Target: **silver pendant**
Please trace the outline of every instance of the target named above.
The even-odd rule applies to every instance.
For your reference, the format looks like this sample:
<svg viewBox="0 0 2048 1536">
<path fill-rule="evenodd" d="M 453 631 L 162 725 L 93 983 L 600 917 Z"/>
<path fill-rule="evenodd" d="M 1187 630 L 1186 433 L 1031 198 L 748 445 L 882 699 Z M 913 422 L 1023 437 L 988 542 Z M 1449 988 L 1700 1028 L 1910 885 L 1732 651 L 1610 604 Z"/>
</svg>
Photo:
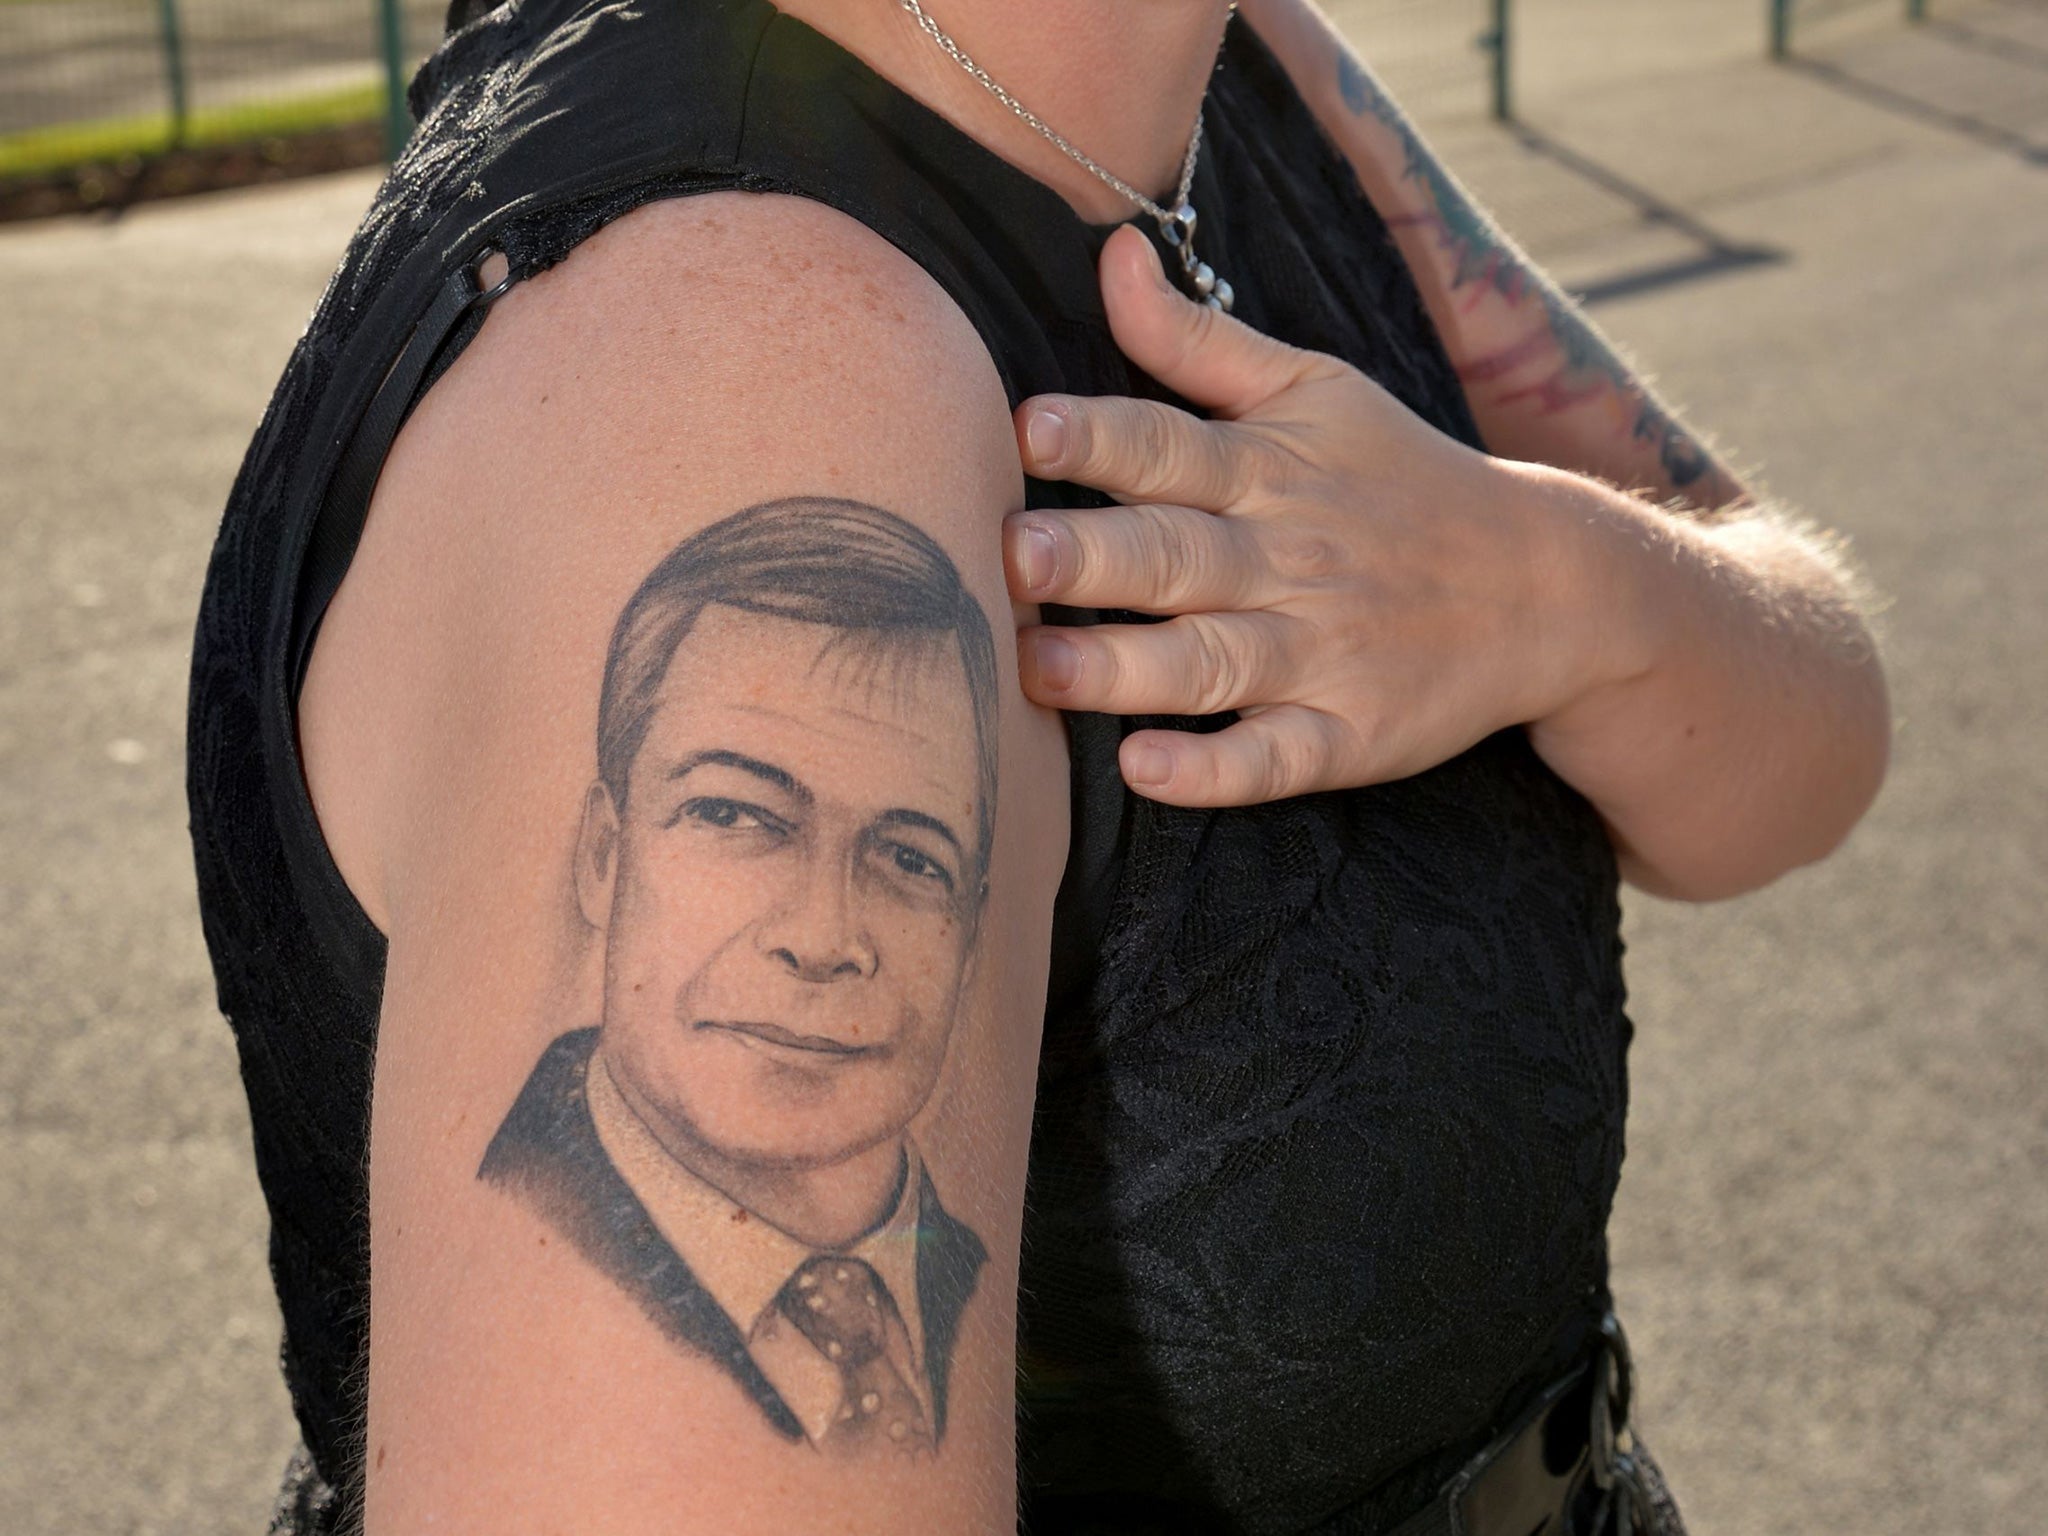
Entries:
<svg viewBox="0 0 2048 1536">
<path fill-rule="evenodd" d="M 1212 268 L 1196 256 L 1193 244 L 1198 214 L 1190 202 L 1183 201 L 1160 221 L 1162 238 L 1178 254 L 1184 279 L 1196 297 L 1211 308 L 1227 313 L 1233 308 L 1234 292 L 1230 283 L 1216 274 Z"/>
</svg>

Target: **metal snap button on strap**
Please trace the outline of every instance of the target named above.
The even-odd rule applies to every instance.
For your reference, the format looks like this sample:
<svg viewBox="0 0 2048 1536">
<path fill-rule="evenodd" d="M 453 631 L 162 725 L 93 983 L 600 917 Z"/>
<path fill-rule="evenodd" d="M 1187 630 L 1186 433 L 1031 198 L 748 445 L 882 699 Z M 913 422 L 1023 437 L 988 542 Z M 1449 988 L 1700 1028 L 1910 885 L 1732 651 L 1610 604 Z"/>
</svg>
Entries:
<svg viewBox="0 0 2048 1536">
<path fill-rule="evenodd" d="M 1601 1496 L 1590 1531 L 1628 1536 L 1640 1529 L 1650 1510 L 1635 1457 L 1629 1423 L 1633 1384 L 1632 1360 L 1625 1332 L 1611 1311 L 1601 1321 L 1601 1342 L 1594 1361 L 1588 1447 L 1589 1473 Z"/>
</svg>

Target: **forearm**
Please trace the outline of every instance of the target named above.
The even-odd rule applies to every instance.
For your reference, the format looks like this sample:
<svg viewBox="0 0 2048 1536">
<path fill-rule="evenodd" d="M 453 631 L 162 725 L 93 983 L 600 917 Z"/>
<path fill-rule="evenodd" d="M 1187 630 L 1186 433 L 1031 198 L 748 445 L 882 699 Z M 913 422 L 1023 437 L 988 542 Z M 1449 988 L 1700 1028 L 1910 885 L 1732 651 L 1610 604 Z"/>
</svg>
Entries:
<svg viewBox="0 0 2048 1536">
<path fill-rule="evenodd" d="M 1873 800 L 1885 771 L 1889 742 L 1888 697 L 1874 644 L 1857 611 L 1855 580 L 1827 540 L 1768 510 L 1743 509 L 1706 522 L 1678 516 L 1594 481 L 1538 466 L 1516 465 L 1512 472 L 1525 493 L 1586 535 L 1585 585 L 1572 595 L 1602 627 L 1599 682 L 1528 728 L 1538 754 L 1597 807 L 1611 830 L 1627 880 L 1655 894 L 1706 901 L 1753 889 L 1836 848 Z"/>
<path fill-rule="evenodd" d="M 1441 161 L 1332 23 L 1305 0 L 1246 0 L 1243 10 L 1271 46 L 1394 237 L 1451 361 L 1487 450 L 1506 458 L 1555 464 L 1653 496 L 1708 510 L 1743 498 L 1741 481 L 1660 399 L 1583 312 L 1516 246 Z"/>
</svg>

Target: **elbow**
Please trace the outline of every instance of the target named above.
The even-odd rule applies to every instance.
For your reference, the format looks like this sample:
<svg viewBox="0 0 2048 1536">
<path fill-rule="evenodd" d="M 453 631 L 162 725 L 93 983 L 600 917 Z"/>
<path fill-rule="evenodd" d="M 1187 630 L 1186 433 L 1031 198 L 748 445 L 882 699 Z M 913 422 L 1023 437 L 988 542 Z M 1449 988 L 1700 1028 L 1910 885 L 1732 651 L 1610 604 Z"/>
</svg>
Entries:
<svg viewBox="0 0 2048 1536">
<path fill-rule="evenodd" d="M 1843 750 L 1830 781 L 1814 849 L 1794 866 L 1821 862 L 1842 846 L 1876 801 L 1889 771 L 1892 741 L 1890 702 L 1882 671 L 1873 655 L 1863 672 L 1857 707 L 1850 723 L 1843 732 Z"/>
<path fill-rule="evenodd" d="M 1794 871 L 1824 861 L 1842 847 L 1876 801 L 1888 773 L 1892 742 L 1891 709 L 1881 666 L 1872 649 L 1838 695 L 1837 721 L 1820 738 L 1825 750 L 1814 753 L 1801 773 L 1755 772 L 1750 814 L 1729 813 L 1700 820 L 1683 847 L 1650 848 L 1636 843 L 1610 821 L 1609 828 L 1622 878 L 1631 886 L 1662 899 L 1703 904 L 1750 894 Z"/>
<path fill-rule="evenodd" d="M 1887 776 L 1891 759 L 1892 731 L 1889 691 L 1875 650 L 1866 648 L 1841 693 L 1840 722 L 1826 738 L 1831 749 L 1825 754 L 1811 794 L 1804 800 L 1810 807 L 1807 837 L 1794 839 L 1795 852 L 1785 870 L 1820 863 L 1839 849 L 1873 806 Z"/>
</svg>

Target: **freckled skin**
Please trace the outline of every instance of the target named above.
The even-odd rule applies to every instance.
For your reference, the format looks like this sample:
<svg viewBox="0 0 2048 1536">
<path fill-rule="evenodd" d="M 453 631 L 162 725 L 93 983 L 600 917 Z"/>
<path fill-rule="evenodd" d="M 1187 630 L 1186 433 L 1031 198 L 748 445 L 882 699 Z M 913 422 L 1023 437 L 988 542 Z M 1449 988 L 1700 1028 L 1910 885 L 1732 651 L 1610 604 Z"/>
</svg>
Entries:
<svg viewBox="0 0 2048 1536">
<path fill-rule="evenodd" d="M 963 667 L 949 645 L 857 651 L 825 627 L 713 606 L 679 647 L 630 777 L 622 816 L 596 786 L 580 859 L 607 881 L 605 999 L 600 1054 L 623 1094 L 679 1161 L 801 1171 L 825 1168 L 898 1143 L 937 1081 L 960 997 L 973 925 L 961 920 L 982 879 L 972 864 L 978 775 L 972 740 L 957 727 L 972 708 Z"/>
</svg>

